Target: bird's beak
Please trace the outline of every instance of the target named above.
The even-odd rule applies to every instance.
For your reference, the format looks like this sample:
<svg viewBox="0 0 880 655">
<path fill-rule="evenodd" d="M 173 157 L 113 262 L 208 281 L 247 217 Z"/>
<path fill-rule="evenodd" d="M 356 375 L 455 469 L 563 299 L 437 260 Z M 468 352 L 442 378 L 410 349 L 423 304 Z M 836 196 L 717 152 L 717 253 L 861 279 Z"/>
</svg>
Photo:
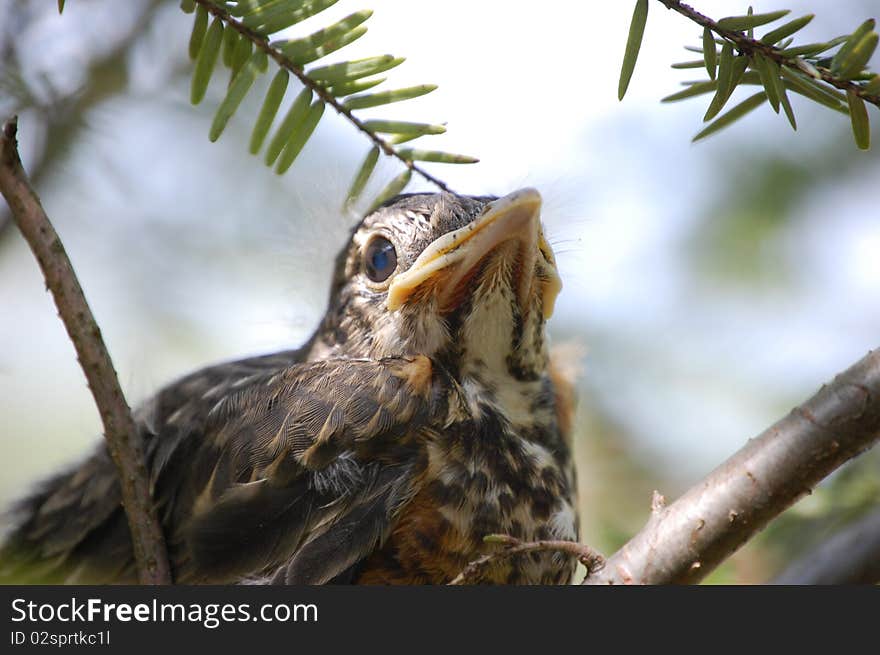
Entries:
<svg viewBox="0 0 880 655">
<path fill-rule="evenodd" d="M 545 319 L 550 317 L 558 294 L 562 286 L 556 267 L 552 250 L 543 235 L 540 220 L 541 197 L 536 189 L 524 188 L 488 204 L 481 215 L 464 227 L 441 236 L 425 249 L 408 270 L 396 276 L 389 287 L 387 302 L 388 308 L 393 311 L 414 298 L 422 298 L 429 291 L 436 293 L 441 310 L 445 311 L 457 305 L 469 282 L 486 256 L 505 244 L 505 255 L 514 258 L 517 278 L 515 290 L 521 310 L 527 311 L 535 284 L 540 285 L 539 292 L 543 294 L 543 314 Z M 545 261 L 540 278 L 535 273 L 537 258 L 542 256 Z"/>
</svg>

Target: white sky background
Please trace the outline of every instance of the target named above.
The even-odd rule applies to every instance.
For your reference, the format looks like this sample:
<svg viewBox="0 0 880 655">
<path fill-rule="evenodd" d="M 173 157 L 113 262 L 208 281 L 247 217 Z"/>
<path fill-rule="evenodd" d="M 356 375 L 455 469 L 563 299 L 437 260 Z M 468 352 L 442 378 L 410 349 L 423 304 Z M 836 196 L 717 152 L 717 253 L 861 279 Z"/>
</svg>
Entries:
<svg viewBox="0 0 880 655">
<path fill-rule="evenodd" d="M 432 170 L 459 192 L 503 194 L 527 184 L 543 191 L 548 235 L 555 245 L 565 286 L 551 328 L 605 336 L 601 343 L 589 343 L 585 388 L 630 429 L 656 464 L 687 479 L 705 472 L 825 380 L 875 346 L 880 322 L 880 229 L 876 202 L 877 152 L 854 153 L 866 166 L 849 184 L 808 199 L 798 231 L 789 240 L 792 257 L 809 263 L 797 288 L 758 294 L 723 290 L 696 290 L 682 269 L 677 248 L 726 157 L 767 140 L 795 152 L 837 118 L 795 99 L 802 134 L 791 134 L 784 120 L 764 108 L 704 143 L 691 145 L 707 100 L 660 106 L 657 100 L 700 71 L 671 72 L 669 63 L 694 58 L 681 45 L 697 43 L 700 30 L 653 2 L 641 57 L 624 103 L 616 101 L 617 77 L 633 3 L 445 1 L 343 0 L 316 20 L 322 25 L 369 5 L 375 10 L 368 35 L 339 54 L 339 60 L 390 52 L 407 56 L 407 62 L 389 73 L 388 89 L 431 81 L 441 88 L 427 97 L 374 111 L 378 117 L 447 122 L 448 134 L 424 139 L 424 146 L 480 156 L 477 166 L 431 166 Z M 163 92 L 165 63 L 146 47 L 132 53 L 136 73 L 132 92 L 96 108 L 82 142 L 42 191 L 45 206 L 61 231 L 108 342 L 124 386 L 133 403 L 196 365 L 297 344 L 307 335 L 323 304 L 331 258 L 327 243 L 341 244 L 347 223 L 336 210 L 368 145 L 329 112 L 292 171 L 282 178 L 248 159 L 244 148 L 257 104 L 245 105 L 216 145 L 207 141 L 211 98 L 197 112 L 185 106 L 189 90 L 182 82 Z M 0 481 L 0 502 L 24 482 L 81 452 L 101 429 L 71 349 L 28 251 L 17 242 L 0 253 L 0 456 L 21 462 Z M 818 13 L 803 41 L 851 30 L 862 10 L 832 15 L 826 2 L 794 2 L 796 13 Z M 180 15 L 150 37 L 177 49 L 185 47 L 191 18 Z M 241 252 L 199 254 L 198 242 L 205 230 L 227 233 Z M 714 18 L 744 12 L 744 3 L 700 0 L 696 7 Z M 89 8 L 69 1 L 63 17 L 48 20 L 45 30 L 63 29 Z M 171 247 L 185 255 L 156 269 L 137 261 Z M 187 330 L 155 327 L 167 312 L 187 316 Z M 47 41 L 45 61 L 55 61 L 64 39 Z M 33 439 L 45 439 L 46 449 L 35 454 Z M 379 185 L 397 171 L 389 164 Z M 142 271 L 133 283 L 125 268 Z M 296 32 L 316 29 L 313 19 Z M 232 218 L 249 211 L 248 221 Z"/>
</svg>

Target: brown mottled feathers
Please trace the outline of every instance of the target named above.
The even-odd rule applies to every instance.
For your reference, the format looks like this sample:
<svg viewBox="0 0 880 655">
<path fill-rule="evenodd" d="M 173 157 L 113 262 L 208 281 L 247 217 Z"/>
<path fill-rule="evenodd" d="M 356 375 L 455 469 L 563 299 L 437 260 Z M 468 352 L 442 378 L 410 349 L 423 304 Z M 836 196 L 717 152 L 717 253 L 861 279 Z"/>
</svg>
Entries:
<svg viewBox="0 0 880 655">
<path fill-rule="evenodd" d="M 433 410 L 430 383 L 419 380 L 419 393 L 413 393 L 408 376 L 411 370 L 423 370 L 416 360 L 393 359 L 376 362 L 364 360 L 330 360 L 298 365 L 263 378 L 216 404 L 209 416 L 205 441 L 190 459 L 194 473 L 181 491 L 194 497 L 186 533 L 174 537 L 190 545 L 194 560 L 194 577 L 241 576 L 256 571 L 271 573 L 284 564 L 284 582 L 325 582 L 335 577 L 377 545 L 398 507 L 410 494 L 408 477 L 422 431 Z"/>
<path fill-rule="evenodd" d="M 283 582 L 318 583 L 333 579 L 372 550 L 383 537 L 398 507 L 409 497 L 416 439 L 440 396 L 433 393 L 431 363 L 425 358 L 381 360 L 332 360 L 289 365 L 294 352 L 207 368 L 163 390 L 151 405 L 135 413 L 144 434 L 155 495 L 166 530 L 176 582 L 228 582 L 267 575 Z M 27 500 L 20 512 L 28 518 L 10 538 L 2 559 L 24 565 L 38 563 L 45 580 L 86 581 L 118 581 L 133 578 L 131 550 L 114 470 L 103 446 L 83 465 L 46 483 L 44 491 Z"/>
<path fill-rule="evenodd" d="M 448 583 L 468 563 L 492 550 L 483 537 L 500 532 L 524 540 L 577 539 L 578 523 L 570 439 L 574 408 L 570 356 L 551 360 L 545 336 L 544 297 L 556 269 L 545 243 L 534 252 L 525 249 L 542 242 L 533 189 L 499 199 L 441 194 L 410 194 L 393 199 L 362 220 L 337 258 L 327 310 L 314 336 L 300 349 L 208 367 L 167 386 L 134 414 L 144 446 L 152 491 L 167 542 L 176 583 Z M 0 548 L 0 582 L 135 582 L 133 554 L 114 469 L 103 444 L 81 465 L 47 481 L 18 506 L 13 529 Z M 475 229 L 495 209 L 494 220 L 524 220 L 535 233 L 487 231 L 482 239 L 461 240 L 457 252 L 474 258 L 459 288 L 441 303 L 436 279 L 397 308 L 388 309 L 389 290 L 401 271 L 412 270 L 424 250 L 443 236 Z M 559 584 L 571 579 L 574 563 L 556 554 L 533 553 L 488 570 L 485 582 Z M 394 249 L 395 258 L 371 260 L 375 243 Z"/>
</svg>

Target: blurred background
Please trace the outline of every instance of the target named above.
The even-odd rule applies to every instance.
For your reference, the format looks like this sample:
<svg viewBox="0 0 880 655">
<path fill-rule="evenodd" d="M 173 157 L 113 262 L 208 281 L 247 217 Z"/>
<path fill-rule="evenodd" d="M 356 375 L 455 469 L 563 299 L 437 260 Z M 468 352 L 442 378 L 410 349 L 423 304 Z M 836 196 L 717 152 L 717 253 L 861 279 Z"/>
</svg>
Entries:
<svg viewBox="0 0 880 655">
<path fill-rule="evenodd" d="M 375 112 L 385 118 L 447 123 L 447 135 L 424 138 L 425 146 L 479 156 L 474 166 L 426 165 L 459 193 L 501 194 L 526 185 L 538 187 L 545 199 L 544 221 L 565 285 L 549 328 L 555 344 L 574 343 L 583 350 L 577 444 L 584 540 L 609 554 L 643 525 L 654 488 L 670 500 L 880 342 L 880 133 L 875 126 L 873 151 L 856 150 L 847 118 L 793 95 L 799 133 L 765 107 L 708 140 L 692 144 L 710 96 L 669 105 L 657 101 L 706 71 L 673 71 L 669 63 L 696 58 L 682 46 L 699 44 L 700 28 L 653 2 L 639 62 L 625 102 L 617 102 L 617 79 L 633 3 L 406 2 L 341 0 L 334 8 L 292 30 L 304 34 L 366 6 L 376 10 L 367 35 L 335 58 L 346 59 L 391 52 L 409 59 L 389 74 L 389 89 L 425 82 L 441 85 L 434 94 Z M 208 142 L 207 131 L 229 75 L 218 70 L 205 102 L 194 108 L 188 103 L 191 65 L 185 53 L 192 21 L 172 0 L 70 0 L 60 17 L 54 2 L 0 1 L 0 111 L 20 114 L 20 140 L 26 167 L 69 252 L 133 406 L 176 377 L 208 363 L 295 346 L 308 337 L 325 305 L 332 260 L 354 219 L 339 207 L 369 144 L 329 111 L 294 167 L 281 178 L 246 151 L 262 94 L 252 92 L 217 144 Z M 85 455 L 101 433 L 99 417 L 36 263 L 2 205 L 0 209 L 0 506 L 6 506 L 42 476 Z M 880 502 L 880 458 L 871 452 L 840 471 L 712 575 L 710 582 L 751 583 L 767 580 L 795 556 Z M 817 0 L 793 3 L 795 14 L 817 13 L 799 44 L 850 32 L 877 9 L 876 0 L 845 0 L 830 6 Z M 695 7 L 714 18 L 746 12 L 743 2 L 699 0 Z M 399 170 L 386 161 L 373 178 L 373 194 Z M 755 12 L 781 8 L 765 2 Z M 417 180 L 409 190 L 431 189 Z"/>
</svg>

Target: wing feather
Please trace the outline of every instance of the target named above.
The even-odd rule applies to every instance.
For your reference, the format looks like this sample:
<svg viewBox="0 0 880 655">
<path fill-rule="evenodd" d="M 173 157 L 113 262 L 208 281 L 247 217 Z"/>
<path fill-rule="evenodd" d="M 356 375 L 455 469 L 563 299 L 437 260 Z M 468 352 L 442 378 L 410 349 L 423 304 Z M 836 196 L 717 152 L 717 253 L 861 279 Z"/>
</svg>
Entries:
<svg viewBox="0 0 880 655">
<path fill-rule="evenodd" d="M 177 582 L 229 582 L 250 577 L 322 582 L 339 577 L 385 538 L 400 508 L 412 494 L 423 426 L 441 410 L 435 386 L 445 384 L 426 359 L 330 360 L 298 364 L 299 350 L 205 368 L 165 388 L 134 414 L 144 442 L 153 492 L 162 519 Z M 102 443 L 94 455 L 73 470 L 55 477 L 19 505 L 17 525 L 0 551 L 0 562 L 22 564 L 43 581 L 131 582 L 135 568 L 114 468 Z"/>
<path fill-rule="evenodd" d="M 179 538 L 192 554 L 195 579 L 225 578 L 284 569 L 275 579 L 299 582 L 324 582 L 337 576 L 383 541 L 404 498 L 410 497 L 414 463 L 418 458 L 420 428 L 435 411 L 432 394 L 419 395 L 417 410 L 399 419 L 382 409 L 383 405 L 397 403 L 400 395 L 413 395 L 405 382 L 411 360 L 395 359 L 377 362 L 361 360 L 331 360 L 299 365 L 277 373 L 238 393 L 250 396 L 247 401 L 232 399 L 212 417 L 201 449 L 193 459 L 196 471 L 211 464 L 211 477 L 201 486 L 197 481 L 190 494 L 199 499 Z"/>
</svg>

